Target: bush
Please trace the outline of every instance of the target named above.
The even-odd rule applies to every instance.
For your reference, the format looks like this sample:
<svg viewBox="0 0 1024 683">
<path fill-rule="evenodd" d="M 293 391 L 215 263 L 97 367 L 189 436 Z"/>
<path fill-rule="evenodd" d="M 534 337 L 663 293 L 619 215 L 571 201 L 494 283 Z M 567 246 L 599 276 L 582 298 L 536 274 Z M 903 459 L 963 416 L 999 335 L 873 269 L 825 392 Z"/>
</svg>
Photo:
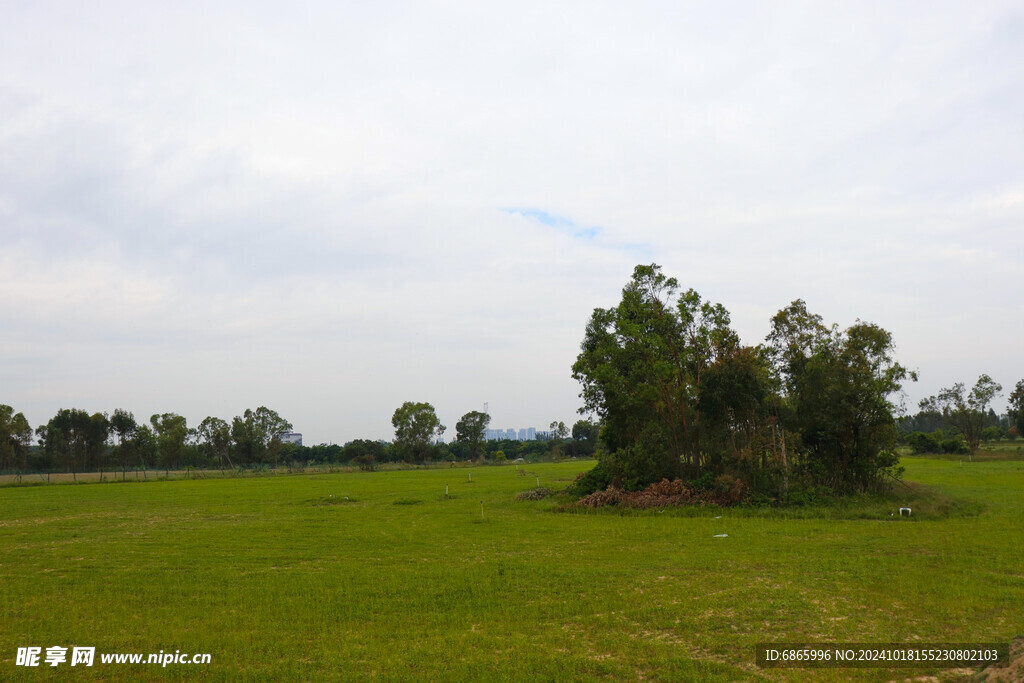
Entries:
<svg viewBox="0 0 1024 683">
<path fill-rule="evenodd" d="M 542 500 L 552 494 L 552 492 L 549 488 L 543 487 L 532 489 L 519 493 L 514 499 L 518 501 L 533 501 Z"/>
<path fill-rule="evenodd" d="M 962 436 L 946 438 L 940 430 L 930 434 L 919 432 L 910 433 L 905 439 L 914 454 L 970 454 L 970 449 Z"/>
<path fill-rule="evenodd" d="M 824 487 L 804 486 L 797 486 L 790 490 L 786 498 L 786 502 L 790 505 L 795 506 L 809 506 L 821 503 L 825 499 L 829 498 L 832 494 L 831 490 Z"/>
<path fill-rule="evenodd" d="M 970 454 L 971 452 L 967 444 L 962 437 L 956 437 L 941 441 L 939 445 L 942 453 L 947 454 Z"/>
<path fill-rule="evenodd" d="M 377 467 L 377 462 L 375 457 L 370 454 L 365 454 L 354 457 L 353 462 L 357 464 L 360 470 L 367 471 L 375 471 Z"/>
<path fill-rule="evenodd" d="M 921 432 L 913 432 L 906 437 L 906 441 L 914 454 L 938 453 L 942 452 L 939 440 L 935 435 Z"/>
<path fill-rule="evenodd" d="M 987 441 L 998 441 L 1002 439 L 1004 435 L 1004 432 L 1002 428 L 998 426 L 989 426 L 982 430 L 982 440 Z"/>
<path fill-rule="evenodd" d="M 611 485 L 613 478 L 613 474 L 610 468 L 605 461 L 599 461 L 597 465 L 587 472 L 581 473 L 571 485 L 567 488 L 567 492 L 574 496 L 584 496 L 598 491 L 602 491 L 606 489 Z"/>
<path fill-rule="evenodd" d="M 747 484 L 741 479 L 728 474 L 722 474 L 715 479 L 715 502 L 724 506 L 729 506 L 739 504 L 747 499 L 749 492 Z"/>
</svg>

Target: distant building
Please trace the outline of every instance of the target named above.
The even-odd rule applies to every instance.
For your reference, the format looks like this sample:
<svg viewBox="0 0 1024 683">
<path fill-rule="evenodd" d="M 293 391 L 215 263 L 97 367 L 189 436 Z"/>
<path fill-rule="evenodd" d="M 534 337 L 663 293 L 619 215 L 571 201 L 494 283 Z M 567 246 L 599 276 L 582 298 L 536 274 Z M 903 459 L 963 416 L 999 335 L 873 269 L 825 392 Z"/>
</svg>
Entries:
<svg viewBox="0 0 1024 683">
<path fill-rule="evenodd" d="M 290 443 L 302 446 L 302 434 L 297 432 L 289 431 L 287 432 L 283 432 L 277 435 L 280 442 L 285 444 Z"/>
<path fill-rule="evenodd" d="M 488 441 L 499 440 L 532 441 L 537 439 L 538 432 L 534 427 L 528 428 L 521 428 L 517 430 L 512 428 L 506 429 L 486 429 L 484 433 L 484 439 Z"/>
</svg>

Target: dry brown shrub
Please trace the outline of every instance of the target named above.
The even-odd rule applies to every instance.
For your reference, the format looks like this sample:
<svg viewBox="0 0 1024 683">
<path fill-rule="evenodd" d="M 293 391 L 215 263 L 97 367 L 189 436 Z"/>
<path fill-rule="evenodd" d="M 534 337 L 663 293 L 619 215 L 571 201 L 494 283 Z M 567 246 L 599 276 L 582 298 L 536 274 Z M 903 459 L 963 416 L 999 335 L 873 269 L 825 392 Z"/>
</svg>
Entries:
<svg viewBox="0 0 1024 683">
<path fill-rule="evenodd" d="M 1018 636 L 1011 642 L 1009 662 L 999 666 L 991 665 L 975 675 L 974 679 L 990 683 L 1016 682 L 1024 681 L 1024 636 Z"/>
<path fill-rule="evenodd" d="M 650 485 L 641 491 L 626 494 L 621 504 L 632 508 L 645 509 L 685 504 L 694 502 L 694 497 L 689 489 L 679 479 L 672 481 L 664 479 L 662 481 Z"/>
<path fill-rule="evenodd" d="M 745 481 L 728 474 L 722 474 L 716 478 L 716 494 L 714 497 L 714 502 L 723 506 L 729 506 L 738 504 L 742 502 L 748 497 L 749 490 Z"/>
<path fill-rule="evenodd" d="M 613 505 L 638 509 L 646 509 L 691 504 L 698 505 L 713 504 L 726 506 L 738 504 L 747 498 L 749 491 L 745 482 L 728 474 L 724 474 L 717 477 L 715 490 L 696 492 L 689 489 L 680 478 L 672 481 L 666 479 L 650 485 L 641 491 L 627 492 L 610 486 L 607 490 L 594 492 L 577 502 L 577 506 L 594 508 Z"/>
<path fill-rule="evenodd" d="M 597 491 L 586 496 L 578 501 L 577 506 L 584 507 L 597 508 L 617 504 L 622 500 L 625 494 L 622 490 L 610 486 L 605 490 L 601 491 Z"/>
</svg>

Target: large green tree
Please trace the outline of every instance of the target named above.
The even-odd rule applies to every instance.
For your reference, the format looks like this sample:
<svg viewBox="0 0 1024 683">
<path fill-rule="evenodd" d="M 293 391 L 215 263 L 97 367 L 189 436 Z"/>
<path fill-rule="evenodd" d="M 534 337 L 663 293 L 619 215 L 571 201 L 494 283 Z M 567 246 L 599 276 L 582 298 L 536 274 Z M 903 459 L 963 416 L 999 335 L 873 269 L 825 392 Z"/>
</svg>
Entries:
<svg viewBox="0 0 1024 683">
<path fill-rule="evenodd" d="M 155 435 L 159 456 L 164 466 L 173 469 L 179 467 L 185 451 L 186 444 L 189 434 L 186 418 L 175 413 L 166 413 L 152 415 L 150 421 Z"/>
<path fill-rule="evenodd" d="M 129 465 L 137 458 L 135 437 L 139 427 L 132 412 L 122 409 L 116 409 L 110 417 L 110 431 L 115 440 L 114 451 L 114 459 L 121 467 L 124 474 Z"/>
<path fill-rule="evenodd" d="M 470 411 L 462 416 L 456 425 L 456 441 L 467 444 L 472 458 L 479 457 L 484 441 L 485 430 L 490 422 L 489 414 L 478 411 Z"/>
<path fill-rule="evenodd" d="M 103 467 L 107 461 L 108 440 L 110 435 L 110 423 L 106 414 L 97 412 L 90 416 L 87 428 L 87 468 Z"/>
<path fill-rule="evenodd" d="M 131 451 L 134 456 L 138 458 L 139 465 L 144 468 L 156 467 L 159 450 L 158 438 L 155 432 L 149 425 L 142 424 L 137 427 L 134 435 L 131 439 Z"/>
<path fill-rule="evenodd" d="M 279 434 L 291 430 L 293 425 L 276 412 L 262 405 L 254 410 L 246 409 L 243 415 L 234 417 L 231 428 L 231 437 L 235 443 L 237 456 L 241 462 L 275 464 L 281 445 Z"/>
<path fill-rule="evenodd" d="M 768 362 L 761 349 L 737 345 L 724 349 L 704 372 L 700 382 L 698 402 L 701 412 L 700 439 L 701 446 L 717 469 L 742 469 L 749 478 L 756 468 L 766 469 L 786 464 L 775 444 L 771 421 L 777 402 Z"/>
<path fill-rule="evenodd" d="M 230 451 L 232 445 L 231 428 L 225 420 L 215 417 L 207 416 L 196 429 L 196 434 L 201 448 L 205 451 L 207 456 L 218 461 L 222 468 L 225 462 L 231 467 Z"/>
<path fill-rule="evenodd" d="M 600 425 L 588 419 L 581 419 L 574 424 L 571 431 L 572 441 L 567 448 L 567 452 L 574 457 L 589 457 L 593 456 L 596 450 L 600 432 Z"/>
<path fill-rule="evenodd" d="M 1024 379 L 1018 381 L 1014 389 L 1009 396 L 1009 402 L 1008 409 L 1010 422 L 1009 427 L 1016 427 L 1018 434 L 1024 434 Z"/>
<path fill-rule="evenodd" d="M 27 456 L 32 439 L 33 431 L 25 417 L 21 412 L 15 412 L 11 406 L 5 405 L 0 405 L 0 470 L 27 470 Z"/>
<path fill-rule="evenodd" d="M 917 379 L 892 358 L 893 346 L 890 333 L 875 325 L 859 321 L 844 331 L 823 326 L 820 316 L 809 314 L 803 301 L 798 300 L 772 318 L 772 330 L 768 337 L 769 351 L 784 392 L 784 399 L 779 409 L 781 424 L 799 435 L 802 448 L 793 453 L 802 460 L 803 469 L 814 481 L 828 485 L 839 491 L 864 490 L 877 484 L 899 461 L 894 451 L 897 435 L 894 415 L 897 409 L 889 398 L 899 392 L 905 378 Z"/>
<path fill-rule="evenodd" d="M 406 401 L 393 413 L 392 422 L 395 429 L 395 446 L 399 448 L 405 460 L 411 462 L 421 462 L 427 458 L 432 449 L 431 440 L 442 435 L 447 428 L 441 423 L 437 416 L 434 408 L 430 403 L 422 402 L 410 402 Z"/>
<path fill-rule="evenodd" d="M 37 433 L 43 451 L 52 466 L 59 465 L 72 472 L 94 469 L 102 464 L 109 432 L 109 422 L 106 416 L 100 412 L 90 416 L 86 411 L 79 409 L 61 409 L 46 425 L 38 428 Z"/>
<path fill-rule="evenodd" d="M 992 400 L 1001 393 L 1003 387 L 986 374 L 982 374 L 968 393 L 963 383 L 957 383 L 950 387 L 942 389 L 938 394 L 921 401 L 920 406 L 922 410 L 932 410 L 941 412 L 945 421 L 961 433 L 972 453 L 978 448 L 988 419 L 986 413 Z"/>
<path fill-rule="evenodd" d="M 582 384 L 583 412 L 595 412 L 603 425 L 602 435 L 610 456 L 600 466 L 622 485 L 634 488 L 665 478 L 676 479 L 688 468 L 692 474 L 707 463 L 707 451 L 701 448 L 700 431 L 701 424 L 700 387 L 705 372 L 722 354 L 738 345 L 737 335 L 730 329 L 728 312 L 721 305 L 703 301 L 699 294 L 691 289 L 679 295 L 677 279 L 665 276 L 658 265 L 637 265 L 617 307 L 593 310 L 572 374 Z"/>
<path fill-rule="evenodd" d="M 549 426 L 551 438 L 558 443 L 560 443 L 569 437 L 570 431 L 563 421 L 552 421 Z"/>
</svg>

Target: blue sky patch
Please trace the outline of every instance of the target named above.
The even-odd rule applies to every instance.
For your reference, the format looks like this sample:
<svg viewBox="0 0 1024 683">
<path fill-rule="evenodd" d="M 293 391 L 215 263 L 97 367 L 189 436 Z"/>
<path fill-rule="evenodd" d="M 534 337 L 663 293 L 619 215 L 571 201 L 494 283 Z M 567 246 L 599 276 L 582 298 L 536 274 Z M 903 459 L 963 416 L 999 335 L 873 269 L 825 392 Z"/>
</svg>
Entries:
<svg viewBox="0 0 1024 683">
<path fill-rule="evenodd" d="M 500 211 L 514 215 L 522 216 L 536 221 L 548 227 L 552 227 L 571 234 L 575 238 L 593 240 L 603 229 L 597 226 L 587 227 L 581 226 L 571 219 L 546 212 L 540 209 L 526 208 L 504 208 Z"/>
</svg>

